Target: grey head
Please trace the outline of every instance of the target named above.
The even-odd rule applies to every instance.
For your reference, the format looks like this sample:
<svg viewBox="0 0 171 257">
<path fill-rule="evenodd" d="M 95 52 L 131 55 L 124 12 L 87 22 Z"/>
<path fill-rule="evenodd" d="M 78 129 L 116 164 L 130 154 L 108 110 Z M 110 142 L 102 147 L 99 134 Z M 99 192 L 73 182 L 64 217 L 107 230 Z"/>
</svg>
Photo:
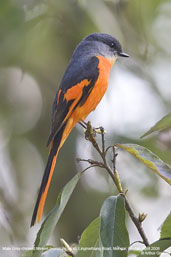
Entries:
<svg viewBox="0 0 171 257">
<path fill-rule="evenodd" d="M 78 45 L 74 51 L 72 57 L 66 70 L 60 85 L 61 88 L 64 84 L 66 88 L 70 87 L 72 83 L 74 86 L 76 79 L 75 80 L 76 76 L 78 82 L 82 80 L 82 77 L 87 78 L 89 77 L 91 73 L 94 73 L 94 61 L 97 66 L 97 58 L 91 58 L 93 57 L 102 56 L 108 59 L 111 62 L 112 66 L 118 56 L 125 57 L 129 57 L 129 55 L 123 52 L 122 49 L 121 45 L 117 39 L 110 35 L 101 33 L 94 33 L 85 37 Z"/>
<path fill-rule="evenodd" d="M 100 33 L 93 33 L 84 38 L 84 41 L 93 42 L 99 49 L 99 50 L 104 56 L 108 55 L 112 55 L 124 57 L 128 57 L 130 56 L 122 51 L 122 47 L 120 43 L 117 39 L 112 36 L 108 34 Z"/>
<path fill-rule="evenodd" d="M 118 40 L 112 36 L 108 34 L 100 33 L 94 33 L 87 36 L 83 39 L 75 50 L 75 53 L 77 56 L 86 58 L 86 56 L 94 56 L 101 55 L 107 58 L 111 58 L 120 56 L 123 57 L 128 57 L 130 56 L 122 51 L 122 47 Z"/>
</svg>

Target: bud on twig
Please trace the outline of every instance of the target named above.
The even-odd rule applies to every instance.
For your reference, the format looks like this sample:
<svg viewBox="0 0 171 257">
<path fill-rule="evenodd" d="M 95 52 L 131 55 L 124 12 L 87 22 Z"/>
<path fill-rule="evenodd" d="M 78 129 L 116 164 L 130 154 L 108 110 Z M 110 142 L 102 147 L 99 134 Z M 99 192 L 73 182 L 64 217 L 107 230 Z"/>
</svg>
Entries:
<svg viewBox="0 0 171 257">
<path fill-rule="evenodd" d="M 65 252 L 70 256 L 74 257 L 74 254 L 72 249 L 65 240 L 61 238 L 60 240 L 63 245 L 65 248 Z"/>
<path fill-rule="evenodd" d="M 139 217 L 138 218 L 139 222 L 143 222 L 147 216 L 147 214 L 141 213 L 139 213 Z"/>
</svg>

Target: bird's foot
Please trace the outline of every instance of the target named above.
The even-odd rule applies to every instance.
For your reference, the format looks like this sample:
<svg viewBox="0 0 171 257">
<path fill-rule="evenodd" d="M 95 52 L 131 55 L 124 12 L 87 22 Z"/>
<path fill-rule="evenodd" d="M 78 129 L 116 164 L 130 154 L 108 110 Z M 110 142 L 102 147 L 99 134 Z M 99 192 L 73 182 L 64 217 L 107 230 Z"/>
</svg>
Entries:
<svg viewBox="0 0 171 257">
<path fill-rule="evenodd" d="M 85 130 L 85 137 L 87 140 L 91 137 L 89 136 L 93 136 L 95 139 L 96 135 L 97 134 L 105 134 L 106 132 L 102 126 L 93 128 L 90 121 L 87 122 L 87 123 L 84 121 L 80 121 L 79 123 Z"/>
</svg>

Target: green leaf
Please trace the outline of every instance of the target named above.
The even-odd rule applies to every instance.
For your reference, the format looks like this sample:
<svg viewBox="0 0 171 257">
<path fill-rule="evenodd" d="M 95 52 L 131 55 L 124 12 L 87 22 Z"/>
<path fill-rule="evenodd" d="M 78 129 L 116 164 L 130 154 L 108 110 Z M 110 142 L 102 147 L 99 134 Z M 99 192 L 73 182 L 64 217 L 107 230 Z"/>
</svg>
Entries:
<svg viewBox="0 0 171 257">
<path fill-rule="evenodd" d="M 160 239 L 169 238 L 171 239 L 171 212 L 167 217 L 162 226 L 161 231 Z"/>
<path fill-rule="evenodd" d="M 128 256 L 137 256 L 142 252 L 140 250 L 136 250 L 130 249 L 128 253 Z"/>
<path fill-rule="evenodd" d="M 169 114 L 165 116 L 159 121 L 149 130 L 143 135 L 140 137 L 142 138 L 152 133 L 153 132 L 159 131 L 171 128 L 171 113 L 169 113 Z"/>
<path fill-rule="evenodd" d="M 152 170 L 163 179 L 170 185 L 171 185 L 171 167 L 160 159 L 160 158 L 153 153 L 148 149 L 142 146 L 135 144 L 116 144 L 117 147 L 122 149 L 128 152 L 134 156 L 143 163 L 149 168 Z"/>
<path fill-rule="evenodd" d="M 100 222 L 100 218 L 98 217 L 89 224 L 89 225 L 84 231 L 81 236 L 80 242 L 78 250 L 76 257 L 100 257 L 101 253 L 100 254 L 99 234 Z"/>
<path fill-rule="evenodd" d="M 67 203 L 80 178 L 82 174 L 82 172 L 76 174 L 64 187 L 62 191 L 59 193 L 55 207 L 53 208 L 46 218 L 41 227 L 37 235 L 37 237 L 35 243 L 35 249 L 41 247 L 39 248 L 45 247 L 45 246 L 53 231 Z M 39 250 L 35 250 L 33 254 L 33 257 L 38 257 L 41 255 L 42 251 L 41 249 Z"/>
<path fill-rule="evenodd" d="M 25 251 L 24 254 L 23 254 L 19 257 L 32 257 L 33 251 L 34 250 L 27 250 L 29 251 Z"/>
<path fill-rule="evenodd" d="M 102 246 L 106 248 L 106 250 L 104 250 L 103 256 L 106 257 L 126 257 L 127 255 L 127 249 L 130 243 L 129 242 L 129 237 L 127 229 L 125 223 L 125 213 L 124 198 L 120 195 L 116 196 L 112 196 L 108 198 L 105 200 L 101 209 L 100 216 L 101 220 L 100 231 L 101 243 L 102 241 Z"/>
<path fill-rule="evenodd" d="M 171 239 L 163 239 L 159 240 L 150 245 L 143 250 L 140 255 L 137 256 L 139 257 L 143 257 L 156 256 L 154 257 L 160 256 L 162 252 L 171 246 Z"/>
</svg>

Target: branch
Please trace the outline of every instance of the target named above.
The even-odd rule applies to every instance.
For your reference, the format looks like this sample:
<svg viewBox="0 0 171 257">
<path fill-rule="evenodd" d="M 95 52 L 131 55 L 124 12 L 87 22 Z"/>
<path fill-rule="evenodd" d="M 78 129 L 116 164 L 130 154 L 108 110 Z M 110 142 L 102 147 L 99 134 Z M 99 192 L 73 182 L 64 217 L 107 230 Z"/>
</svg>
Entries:
<svg viewBox="0 0 171 257">
<path fill-rule="evenodd" d="M 104 168 L 108 173 L 112 179 L 118 190 L 124 198 L 125 200 L 125 205 L 126 209 L 129 214 L 129 215 L 136 227 L 145 245 L 148 246 L 149 244 L 148 240 L 142 227 L 142 221 L 138 218 L 137 218 L 132 209 L 126 196 L 126 192 L 123 191 L 119 176 L 116 170 L 116 166 L 115 166 L 117 154 L 115 152 L 115 148 L 114 146 L 112 147 L 113 151 L 113 161 L 112 159 L 113 166 L 113 170 L 111 167 L 108 163 L 106 159 L 106 155 L 108 151 L 111 147 L 105 148 L 104 129 L 101 127 L 99 128 L 101 132 L 102 142 L 102 151 L 100 148 L 95 138 L 95 129 L 93 129 L 90 122 L 87 123 L 87 128 L 85 132 L 85 138 L 91 142 L 93 146 L 99 154 L 103 162 L 99 162 L 89 159 L 88 160 L 82 159 L 78 159 L 78 161 L 85 161 L 94 166 L 96 166 Z"/>
</svg>

